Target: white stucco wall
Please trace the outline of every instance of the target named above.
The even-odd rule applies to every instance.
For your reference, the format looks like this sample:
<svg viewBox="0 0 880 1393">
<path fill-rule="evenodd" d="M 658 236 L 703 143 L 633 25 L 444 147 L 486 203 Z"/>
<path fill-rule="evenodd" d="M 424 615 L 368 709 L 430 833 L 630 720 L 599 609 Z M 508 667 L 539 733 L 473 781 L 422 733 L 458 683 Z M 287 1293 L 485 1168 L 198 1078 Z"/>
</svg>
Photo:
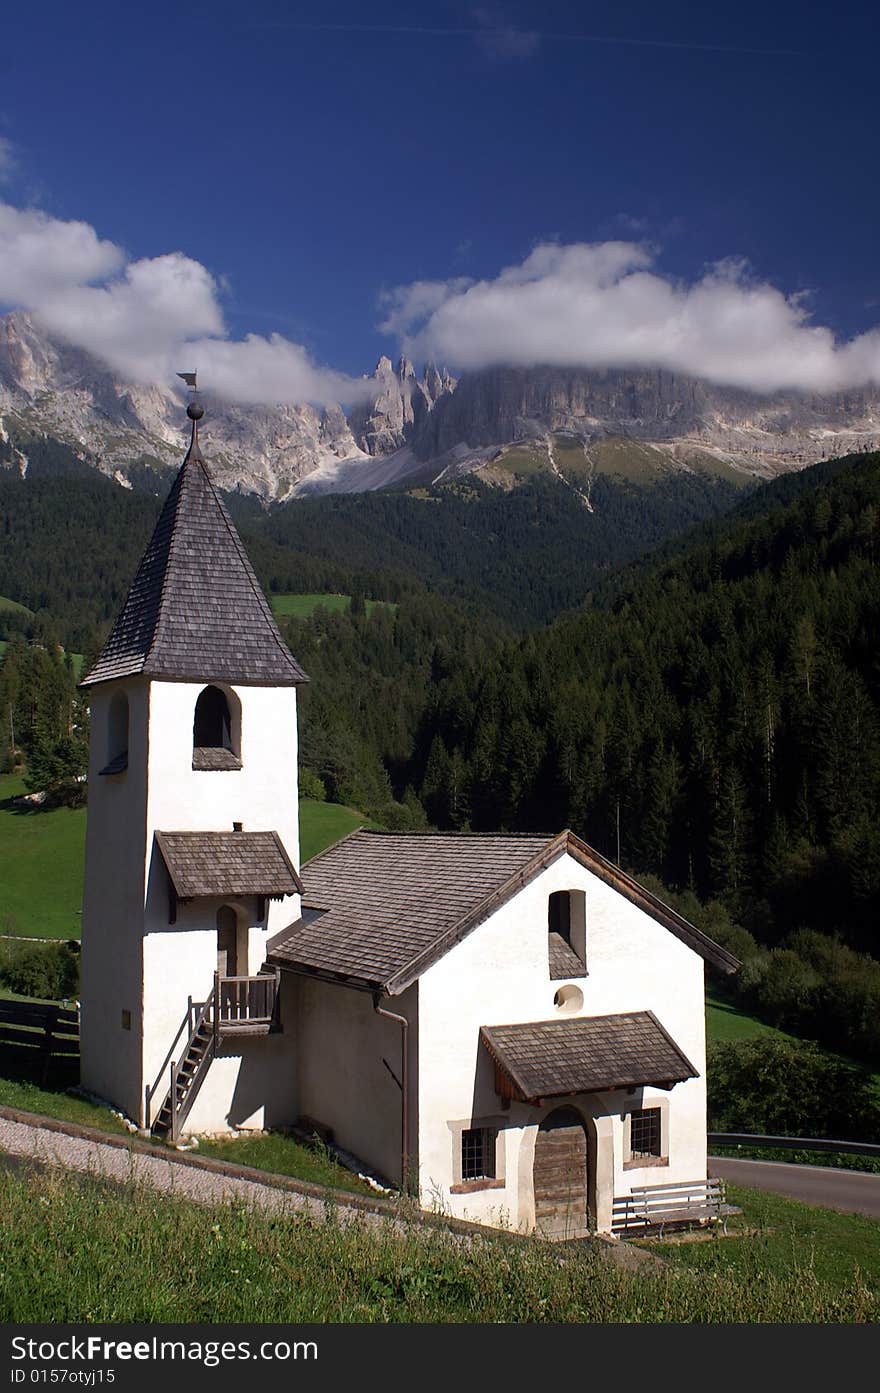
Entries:
<svg viewBox="0 0 880 1393">
<path fill-rule="evenodd" d="M 567 855 L 556 861 L 425 973 L 419 982 L 419 1176 L 423 1203 L 432 1204 L 440 1193 L 449 1213 L 483 1222 L 529 1230 L 535 1222 L 530 1168 L 538 1122 L 555 1107 L 573 1102 L 585 1114 L 600 1114 L 605 1147 L 613 1145 L 613 1194 L 622 1196 L 634 1185 L 703 1178 L 706 1174 L 704 960 L 650 917 Z M 479 1027 L 563 1018 L 552 1001 L 562 982 L 549 980 L 547 948 L 547 901 L 552 891 L 582 889 L 586 896 L 587 975 L 576 980 L 585 1000 L 576 1015 L 592 1016 L 652 1010 L 700 1075 L 667 1092 L 647 1090 L 557 1100 L 541 1110 L 514 1103 L 505 1113 L 494 1088 L 494 1068 L 479 1042 Z M 452 1195 L 455 1139 L 450 1124 L 470 1120 L 502 1125 L 505 1187 Z M 624 1170 L 622 1113 L 651 1104 L 654 1098 L 669 1099 L 669 1166 Z"/>
<path fill-rule="evenodd" d="M 99 686 L 91 695 L 92 728 L 83 942 L 83 1074 L 85 1085 L 144 1121 L 144 1088 L 154 1088 L 153 1116 L 167 1091 L 168 1061 L 181 1056 L 188 997 L 202 1002 L 211 990 L 217 959 L 216 913 L 225 900 L 198 900 L 179 905 L 175 924 L 169 922 L 168 879 L 153 836 L 156 831 L 231 831 L 237 821 L 245 831 L 277 831 L 293 864 L 299 867 L 296 688 L 230 686 L 241 705 L 241 770 L 193 771 L 191 762 L 195 702 L 206 684 L 137 680 Z M 278 1035 L 240 1045 L 238 1053 L 227 1052 L 212 1066 L 184 1129 L 219 1131 L 230 1125 L 261 1126 L 267 1114 L 289 1121 L 296 1114 L 292 1040 Z M 239 964 L 239 973 L 255 974 L 264 961 L 266 940 L 299 916 L 299 896 L 268 902 L 265 924 L 257 924 L 255 897 L 232 901 L 247 948 L 247 965 Z M 128 769 L 124 774 L 101 778 L 96 774 L 106 757 L 103 744 L 110 698 L 120 686 L 128 692 L 132 709 Z M 248 1076 L 257 1057 L 266 1065 L 266 1097 L 258 1106 Z M 132 1031 L 120 1028 L 122 1008 L 132 1010 Z"/>
<path fill-rule="evenodd" d="M 401 1093 L 383 1059 L 387 1060 L 398 1080 L 401 1076 L 401 1025 L 375 1013 L 371 994 L 305 977 L 297 981 L 297 1032 L 298 1090 L 301 1113 L 331 1128 L 336 1141 L 393 1182 L 401 1183 Z M 381 1005 L 410 1021 L 408 1054 L 410 1079 L 409 1153 L 417 1141 L 418 1049 L 416 1026 L 417 988 L 412 987 L 400 997 Z"/>
<path fill-rule="evenodd" d="M 142 1015 L 142 954 L 149 685 L 145 679 L 102 684 L 90 694 L 90 741 L 86 851 L 82 925 L 81 991 L 81 1078 L 83 1087 L 115 1104 L 137 1119 L 144 1091 L 140 1038 Z M 121 690 L 129 699 L 129 764 L 126 772 L 105 777 L 97 773 L 117 751 L 108 751 L 107 732 L 111 700 Z M 122 1010 L 130 1012 L 131 1029 L 122 1027 Z"/>
</svg>

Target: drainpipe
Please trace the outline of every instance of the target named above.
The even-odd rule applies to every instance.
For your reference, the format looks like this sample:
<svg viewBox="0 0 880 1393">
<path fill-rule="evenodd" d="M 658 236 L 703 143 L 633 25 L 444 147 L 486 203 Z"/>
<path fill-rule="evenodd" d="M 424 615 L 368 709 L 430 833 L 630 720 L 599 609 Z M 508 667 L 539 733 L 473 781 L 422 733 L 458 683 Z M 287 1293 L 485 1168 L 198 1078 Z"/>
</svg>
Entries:
<svg viewBox="0 0 880 1393">
<path fill-rule="evenodd" d="M 408 1038 L 409 1022 L 405 1017 L 382 1008 L 379 1004 L 382 998 L 377 992 L 373 998 L 374 1011 L 378 1015 L 395 1021 L 401 1025 L 401 1051 L 402 1059 L 401 1078 L 397 1081 L 401 1091 L 401 1186 L 403 1194 L 407 1193 L 408 1171 Z"/>
</svg>

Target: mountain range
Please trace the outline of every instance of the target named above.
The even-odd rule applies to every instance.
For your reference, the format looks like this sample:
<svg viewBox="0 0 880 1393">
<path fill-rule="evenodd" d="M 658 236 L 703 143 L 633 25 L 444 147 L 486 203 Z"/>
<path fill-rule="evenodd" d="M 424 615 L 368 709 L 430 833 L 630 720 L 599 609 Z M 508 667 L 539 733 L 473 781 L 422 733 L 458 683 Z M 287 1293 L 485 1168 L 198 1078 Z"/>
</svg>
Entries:
<svg viewBox="0 0 880 1393">
<path fill-rule="evenodd" d="M 880 447 L 880 390 L 871 387 L 829 395 L 748 392 L 658 370 L 588 370 L 496 367 L 455 377 L 429 362 L 419 376 L 409 360 L 381 357 L 355 406 L 295 404 L 237 405 L 202 394 L 207 408 L 202 437 L 219 485 L 269 504 L 308 494 L 352 492 L 443 482 L 470 472 L 507 489 L 539 471 L 557 476 L 591 508 L 591 482 L 599 472 L 647 484 L 673 474 L 708 473 L 743 482 L 795 470 L 830 456 Z M 25 312 L 0 316 L 0 433 L 5 467 L 27 472 L 29 439 L 54 438 L 123 487 L 144 486 L 162 493 L 167 470 L 179 464 L 184 438 L 181 396 L 168 386 L 131 384 L 87 352 L 51 337 Z"/>
</svg>

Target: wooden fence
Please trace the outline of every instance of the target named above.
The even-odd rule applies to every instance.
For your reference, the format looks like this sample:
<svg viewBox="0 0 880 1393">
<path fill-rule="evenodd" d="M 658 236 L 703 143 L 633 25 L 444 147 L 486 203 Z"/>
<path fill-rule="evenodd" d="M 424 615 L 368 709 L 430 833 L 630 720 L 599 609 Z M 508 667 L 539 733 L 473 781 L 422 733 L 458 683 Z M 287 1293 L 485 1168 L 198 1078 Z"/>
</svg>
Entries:
<svg viewBox="0 0 880 1393">
<path fill-rule="evenodd" d="M 40 1071 L 41 1082 L 45 1087 L 53 1057 L 59 1057 L 71 1063 L 79 1056 L 79 1009 L 63 1007 L 52 1003 L 0 999 L 0 1045 L 11 1045 L 21 1050 L 23 1061 L 36 1063 Z"/>
</svg>

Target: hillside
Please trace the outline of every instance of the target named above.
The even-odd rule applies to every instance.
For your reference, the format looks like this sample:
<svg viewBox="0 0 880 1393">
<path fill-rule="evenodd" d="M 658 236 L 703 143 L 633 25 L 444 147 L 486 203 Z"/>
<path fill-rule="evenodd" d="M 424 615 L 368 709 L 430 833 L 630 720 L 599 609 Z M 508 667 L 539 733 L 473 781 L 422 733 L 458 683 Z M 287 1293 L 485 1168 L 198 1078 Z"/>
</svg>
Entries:
<svg viewBox="0 0 880 1393">
<path fill-rule="evenodd" d="M 577 492 L 545 470 L 512 490 L 499 489 L 475 477 L 409 493 L 382 493 L 302 499 L 267 513 L 246 496 L 226 495 L 264 589 L 275 592 L 363 592 L 370 598 L 391 600 L 427 589 L 468 604 L 518 627 L 543 622 L 583 600 L 588 590 L 615 569 L 687 527 L 733 506 L 739 491 L 729 480 L 705 475 L 660 475 L 649 484 L 603 475 L 593 483 L 591 511 Z M 69 448 L 44 440 L 33 445 L 27 475 L 0 469 L 0 525 L 5 543 L 0 553 L 0 593 L 35 611 L 47 611 L 66 645 L 82 652 L 117 612 L 159 512 L 159 498 L 144 491 L 120 488 L 82 463 Z M 25 626 L 4 610 L 0 635 Z"/>
<path fill-rule="evenodd" d="M 443 770 L 457 761 L 472 825 L 533 828 L 571 824 L 605 853 L 705 895 L 727 894 L 747 905 L 751 920 L 781 930 L 808 923 L 863 947 L 874 943 L 880 896 L 880 842 L 875 815 L 880 789 L 880 679 L 875 638 L 880 628 L 880 456 L 872 454 L 774 484 L 675 554 L 642 566 L 591 610 L 508 647 L 475 678 L 464 701 L 438 692 L 415 758 Z M 442 786 L 431 806 L 445 826 L 455 822 Z"/>
</svg>

